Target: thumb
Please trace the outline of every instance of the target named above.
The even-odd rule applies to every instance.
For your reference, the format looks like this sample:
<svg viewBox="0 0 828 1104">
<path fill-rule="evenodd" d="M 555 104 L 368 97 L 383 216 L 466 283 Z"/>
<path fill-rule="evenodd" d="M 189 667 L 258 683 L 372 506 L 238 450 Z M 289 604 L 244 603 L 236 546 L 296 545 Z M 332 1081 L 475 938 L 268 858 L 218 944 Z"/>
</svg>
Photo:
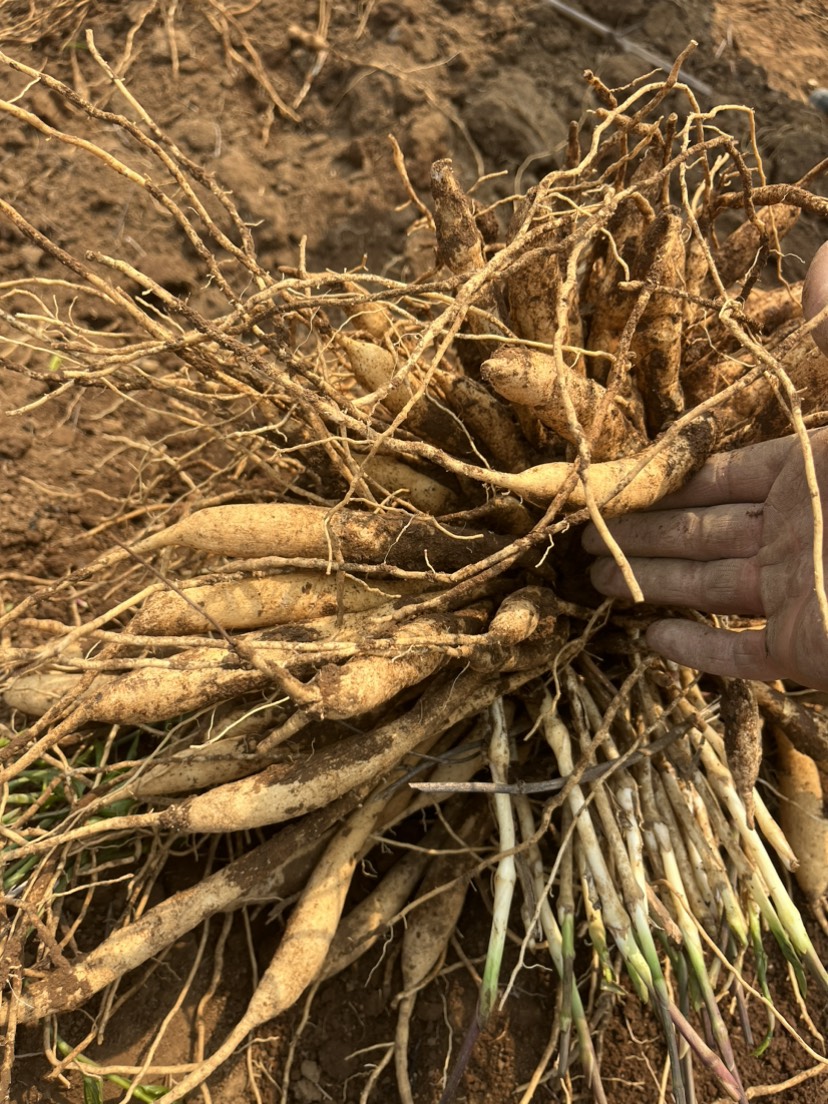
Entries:
<svg viewBox="0 0 828 1104">
<path fill-rule="evenodd" d="M 803 290 L 802 303 L 804 316 L 809 320 L 815 316 L 828 305 L 828 241 L 818 250 L 812 261 L 807 274 Z M 828 317 L 813 330 L 813 338 L 821 350 L 828 355 Z"/>
</svg>

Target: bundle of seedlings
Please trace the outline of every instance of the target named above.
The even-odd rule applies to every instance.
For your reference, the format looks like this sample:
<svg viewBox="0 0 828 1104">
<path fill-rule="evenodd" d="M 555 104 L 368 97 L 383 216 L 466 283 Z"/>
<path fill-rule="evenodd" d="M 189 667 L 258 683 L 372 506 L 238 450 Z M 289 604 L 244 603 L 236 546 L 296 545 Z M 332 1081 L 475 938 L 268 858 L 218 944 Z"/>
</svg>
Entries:
<svg viewBox="0 0 828 1104">
<path fill-rule="evenodd" d="M 185 436 L 197 424 L 198 445 L 146 458 L 142 495 L 126 505 L 113 546 L 68 575 L 33 590 L 0 618 L 9 727 L 2 744 L 5 1086 L 11 1074 L 16 1028 L 43 1022 L 54 1076 L 112 1077 L 133 1096 L 185 1099 L 259 1028 L 395 932 L 402 941 L 398 1036 L 363 1088 L 366 1100 L 393 1058 L 401 1099 L 412 1101 L 407 1034 L 417 992 L 440 971 L 470 884 L 492 917 L 477 1014 L 444 1093 L 450 1099 L 474 1041 L 530 961 L 548 964 L 559 976 L 550 1041 L 520 1099 L 549 1081 L 604 1102 L 600 1040 L 617 996 L 634 992 L 662 1027 L 674 1099 L 692 1103 L 699 1069 L 732 1101 L 749 1098 L 733 1049 L 762 1051 L 779 1025 L 801 1043 L 806 1078 L 827 1068 L 805 1001 L 828 980 L 789 889 L 793 870 L 817 909 L 826 890 L 828 850 L 818 760 L 828 760 L 825 722 L 818 706 L 771 686 L 701 676 L 647 653 L 647 608 L 601 601 L 590 586 L 578 525 L 591 519 L 638 593 L 605 519 L 655 504 L 720 449 L 794 432 L 807 457 L 809 418 L 822 408 L 826 366 L 802 321 L 799 286 L 759 287 L 766 262 L 802 210 L 828 215 L 807 182 L 769 187 L 752 141 L 743 149 L 726 124 L 754 133 L 747 107 L 702 109 L 674 72 L 614 93 L 590 77 L 600 106 L 571 129 L 566 163 L 525 194 L 485 207 L 465 192 L 448 160 L 433 165 L 431 202 L 415 193 L 394 150 L 419 233 L 434 235 L 434 267 L 411 278 L 307 271 L 303 248 L 296 268 L 274 273 L 258 263 L 254 239 L 225 190 L 163 134 L 89 40 L 119 110 L 97 108 L 59 81 L 0 54 L 5 71 L 44 87 L 64 104 L 64 130 L 28 109 L 25 91 L 0 109 L 166 215 L 197 270 L 198 290 L 185 299 L 94 243 L 72 254 L 33 225 L 21 203 L 0 199 L 0 219 L 66 270 L 2 287 L 7 366 L 49 384 L 38 404 L 94 388 L 166 414 Z M 114 1010 L 141 990 L 131 972 L 160 960 L 183 935 L 201 928 L 203 955 L 210 918 L 276 900 L 285 926 L 243 1015 L 225 1039 L 199 1040 L 191 1064 L 171 1070 L 154 1062 L 164 1023 L 141 1068 L 95 1070 L 93 1046 Z M 185 842 L 205 862 L 202 880 L 165 898 L 150 897 L 170 855 Z M 764 729 L 769 752 L 777 740 L 784 834 L 756 789 Z M 766 967 L 774 946 L 785 958 L 802 1015 L 797 1025 L 775 1008 Z M 89 947 L 94 905 L 119 877 L 126 887 L 103 940 Z M 60 1016 L 83 1007 L 93 1019 L 86 1038 L 63 1038 Z M 366 857 L 382 874 L 367 896 L 353 873 Z"/>
</svg>

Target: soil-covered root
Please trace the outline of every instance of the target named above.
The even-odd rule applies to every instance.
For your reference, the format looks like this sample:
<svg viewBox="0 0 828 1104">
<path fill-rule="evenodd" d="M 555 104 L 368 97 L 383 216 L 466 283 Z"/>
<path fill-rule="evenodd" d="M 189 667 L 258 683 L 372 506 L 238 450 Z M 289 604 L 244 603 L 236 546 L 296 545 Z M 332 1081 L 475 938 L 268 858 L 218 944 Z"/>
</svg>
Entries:
<svg viewBox="0 0 828 1104">
<path fill-rule="evenodd" d="M 511 346 L 498 352 L 481 366 L 483 378 L 502 396 L 519 405 L 528 406 L 540 421 L 554 430 L 563 440 L 577 446 L 583 436 L 589 444 L 592 458 L 597 462 L 638 454 L 646 446 L 647 440 L 630 419 L 613 396 L 596 380 L 578 375 L 566 368 L 558 372 L 554 358 L 538 350 Z M 562 391 L 567 392 L 577 423 L 571 424 Z"/>
<path fill-rule="evenodd" d="M 353 809 L 359 805 L 374 786 L 373 779 L 309 815 L 292 821 L 273 836 L 194 884 L 156 903 L 141 916 L 116 929 L 92 950 L 69 965 L 59 962 L 29 989 L 30 1002 L 20 1017 L 20 1023 L 36 1022 L 46 1016 L 72 1010 L 128 973 L 161 954 L 187 933 L 219 911 L 232 911 L 260 901 L 290 898 L 304 887 L 321 855 Z M 421 842 L 422 851 L 408 852 L 375 891 L 351 912 L 337 932 L 324 968 L 327 976 L 338 971 L 366 951 L 406 903 L 429 858 L 426 848 L 437 842 L 445 843 L 443 829 L 436 826 Z M 388 787 L 377 826 L 387 831 L 405 812 L 404 805 L 416 806 L 407 793 Z M 431 777 L 451 783 L 467 780 L 479 767 L 479 759 L 473 755 L 438 765 Z M 417 747 L 418 754 L 427 754 L 435 742 L 433 733 Z M 119 792 L 119 796 L 140 788 L 140 779 L 136 786 L 126 785 Z"/>
<path fill-rule="evenodd" d="M 215 789 L 159 814 L 160 822 L 180 832 L 226 831 L 229 824 L 236 830 L 281 822 L 321 807 L 368 780 L 386 774 L 429 733 L 443 731 L 461 719 L 473 716 L 485 708 L 497 696 L 498 681 L 477 672 L 470 671 L 453 678 L 437 681 L 424 692 L 414 708 L 366 733 L 358 733 L 318 752 L 307 761 L 296 764 L 277 764 L 254 776 Z M 520 671 L 511 677 L 519 685 L 531 677 L 531 668 L 524 676 Z M 538 652 L 534 649 L 530 655 L 537 662 Z"/>
<path fill-rule="evenodd" d="M 300 755 L 293 759 L 283 756 L 260 772 L 168 804 L 161 811 L 115 816 L 86 824 L 45 840 L 36 840 L 14 850 L 19 859 L 50 849 L 58 844 L 90 839 L 100 834 L 151 829 L 177 834 L 229 832 L 282 823 L 320 809 L 368 783 L 389 775 L 408 754 L 421 744 L 486 709 L 498 695 L 528 683 L 542 668 L 550 649 L 555 654 L 562 644 L 565 624 L 553 622 L 549 630 L 512 649 L 507 672 L 496 678 L 489 669 L 438 677 L 421 695 L 415 706 L 365 732 L 359 731 L 331 743 L 311 756 Z"/>
<path fill-rule="evenodd" d="M 655 443 L 634 457 L 590 465 L 582 475 L 589 494 L 607 517 L 649 508 L 666 495 L 680 488 L 689 476 L 699 469 L 712 452 L 716 441 L 716 434 L 711 418 L 701 418 L 684 423 L 680 430 Z M 557 462 L 533 467 L 517 475 L 498 473 L 484 476 L 487 482 L 540 503 L 550 503 L 572 482 L 573 466 L 567 463 Z M 568 509 L 583 509 L 587 504 L 583 486 L 576 481 L 566 500 Z"/>
<path fill-rule="evenodd" d="M 410 1027 L 417 994 L 441 964 L 458 921 L 467 894 L 469 875 L 476 863 L 474 849 L 485 827 L 485 810 L 478 809 L 471 812 L 458 827 L 451 853 L 433 860 L 419 888 L 419 895 L 425 900 L 418 908 L 415 901 L 413 910 L 408 917 L 402 941 L 401 956 L 402 979 L 404 988 L 398 999 L 395 1045 L 395 1062 L 398 1090 L 403 1104 L 413 1104 L 414 1099 L 409 1079 L 408 1058 Z M 468 852 L 458 848 L 459 840 L 470 846 Z"/>
<path fill-rule="evenodd" d="M 170 636 L 209 633 L 217 626 L 226 630 L 250 629 L 301 623 L 338 613 L 343 614 L 374 609 L 395 598 L 422 591 L 422 586 L 403 580 L 362 580 L 353 576 L 298 569 L 288 572 L 256 578 L 190 584 L 152 595 L 131 621 L 129 628 L 132 633 Z"/>
<path fill-rule="evenodd" d="M 328 558 L 335 561 L 390 565 L 415 570 L 450 569 L 466 565 L 503 547 L 507 542 L 490 533 L 478 533 L 448 528 L 418 517 L 369 514 L 359 511 L 280 503 L 208 507 L 139 542 L 132 551 L 141 555 L 171 547 L 183 547 L 225 557 L 253 558 L 277 555 L 286 558 Z"/>
<path fill-rule="evenodd" d="M 227 1059 L 253 1030 L 290 1008 L 313 982 L 322 969 L 335 935 L 353 873 L 366 841 L 373 830 L 385 804 L 384 796 L 378 796 L 358 808 L 337 833 L 322 855 L 289 918 L 286 929 L 272 960 L 263 974 L 243 1016 L 217 1050 L 173 1088 L 167 1096 L 168 1101 L 182 1100 Z"/>
<path fill-rule="evenodd" d="M 77 686 L 74 723 L 151 724 L 259 690 L 287 685 L 306 714 L 332 720 L 368 714 L 392 701 L 402 690 L 424 681 L 454 659 L 467 659 L 475 669 L 512 668 L 515 658 L 503 650 L 536 634 L 541 641 L 554 632 L 558 606 L 553 594 L 541 587 L 526 587 L 516 598 L 523 612 L 516 622 L 513 612 L 507 628 L 503 618 L 510 607 L 509 598 L 490 625 L 491 605 L 486 603 L 452 614 L 436 614 L 394 623 L 392 605 L 370 607 L 370 599 L 381 601 L 392 595 L 355 585 L 354 594 L 370 608 L 343 618 L 320 618 L 284 628 L 282 639 L 275 633 L 238 636 L 225 647 L 185 648 L 173 656 L 146 664 L 136 661 L 136 669 L 120 674 L 99 673 L 81 693 L 82 675 L 45 671 L 11 678 L 3 698 L 13 708 L 38 716 L 63 696 L 69 703 Z M 185 601 L 172 602 L 163 594 L 132 621 L 145 628 L 202 615 Z M 221 586 L 212 610 L 222 617 L 233 589 L 226 591 Z M 303 683 L 288 673 L 292 667 L 304 672 L 314 663 L 317 669 L 311 679 Z M 325 662 L 332 647 L 350 657 L 343 662 Z M 212 588 L 192 588 L 207 594 L 202 608 L 211 609 Z M 336 598 L 332 585 L 329 598 Z"/>
<path fill-rule="evenodd" d="M 641 243 L 654 216 L 653 210 L 645 195 L 633 195 L 623 201 L 608 222 L 606 228 L 605 255 L 597 257 L 585 278 L 583 294 L 584 305 L 590 310 L 587 347 L 595 354 L 605 353 L 606 357 L 597 361 L 595 368 L 599 382 L 606 383 L 611 359 L 616 353 L 635 304 L 635 294 L 625 285 L 640 251 Z"/>
<path fill-rule="evenodd" d="M 481 627 L 481 617 L 472 610 L 464 616 L 421 618 L 410 621 L 395 632 L 393 654 L 389 656 L 357 656 L 342 665 L 328 664 L 322 667 L 311 684 L 311 688 L 318 693 L 318 702 L 305 702 L 305 709 L 331 719 L 342 719 L 369 712 L 385 704 L 406 688 L 425 681 L 449 661 L 451 652 L 445 645 L 417 646 L 417 639 L 430 635 L 437 641 L 454 639 L 458 633 L 470 632 Z"/>
<path fill-rule="evenodd" d="M 18 1012 L 20 1023 L 37 1023 L 45 1017 L 78 1008 L 92 996 L 165 950 L 216 912 L 233 910 L 252 902 L 291 896 L 301 889 L 339 822 L 368 793 L 368 789 L 354 791 L 310 816 L 285 827 L 279 834 L 244 853 L 216 872 L 158 902 L 137 919 L 113 931 L 93 949 L 68 966 L 61 963 L 27 989 L 27 1002 Z"/>
<path fill-rule="evenodd" d="M 458 275 L 465 275 L 480 270 L 485 264 L 484 241 L 475 219 L 471 203 L 461 187 L 454 173 L 451 160 L 446 158 L 434 162 L 431 173 L 431 189 L 435 207 L 435 228 L 438 252 L 438 262 Z"/>
<path fill-rule="evenodd" d="M 229 699 L 263 689 L 273 680 L 266 671 L 237 668 L 224 669 L 221 664 L 227 657 L 226 649 L 203 648 L 180 654 L 170 665 L 145 667 L 120 675 L 97 675 L 88 690 L 75 703 L 77 725 L 95 722 L 115 724 L 152 724 Z M 52 673 L 38 673 L 13 678 L 3 695 L 5 702 L 12 707 L 39 717 L 54 699 L 54 685 Z M 81 675 L 60 676 L 60 695 L 68 697 Z"/>
<path fill-rule="evenodd" d="M 459 500 L 456 491 L 432 476 L 407 464 L 383 455 L 374 455 L 363 464 L 362 469 L 370 481 L 377 486 L 383 498 L 400 501 L 413 507 L 424 514 L 435 517 L 451 513 L 459 508 Z"/>
<path fill-rule="evenodd" d="M 779 243 L 795 225 L 801 213 L 798 207 L 780 203 L 764 207 L 755 212 L 754 218 L 746 221 L 736 228 L 724 240 L 715 254 L 716 267 L 720 281 L 726 288 L 745 276 L 752 269 L 761 249 L 778 249 Z"/>
<path fill-rule="evenodd" d="M 642 245 L 641 256 L 644 261 L 641 271 L 634 267 L 633 276 L 655 286 L 647 302 L 631 345 L 636 385 L 644 406 L 647 426 L 651 434 L 657 433 L 680 416 L 684 409 L 684 400 L 680 382 L 683 318 L 683 304 L 678 294 L 685 288 L 685 248 L 683 238 L 683 220 L 678 212 L 670 209 L 661 212 L 648 230 Z"/>
<path fill-rule="evenodd" d="M 427 832 L 414 848 L 405 852 L 384 876 L 376 888 L 346 915 L 339 927 L 323 969 L 323 976 L 328 979 L 345 969 L 370 949 L 405 908 L 433 858 L 432 852 L 435 848 L 447 845 L 447 836 L 442 823 L 438 823 Z M 445 812 L 450 822 L 452 814 Z M 473 768 L 467 775 L 475 772 Z"/>
<path fill-rule="evenodd" d="M 490 459 L 498 469 L 511 472 L 520 472 L 533 463 L 531 447 L 521 432 L 514 413 L 508 405 L 502 403 L 480 382 L 464 376 L 455 376 L 445 380 L 443 385 L 446 392 L 448 402 L 458 417 L 462 417 L 467 430 L 472 436 L 485 457 Z"/>
<path fill-rule="evenodd" d="M 825 908 L 828 903 L 828 820 L 825 815 L 824 796 L 824 773 L 813 759 L 797 750 L 782 729 L 775 728 L 777 751 L 780 761 L 779 786 L 784 800 L 780 807 L 780 820 L 783 831 L 799 862 L 795 874 L 796 880 L 824 927 L 828 927 Z"/>
<path fill-rule="evenodd" d="M 259 772 L 267 765 L 268 759 L 250 750 L 251 742 L 248 736 L 226 737 L 215 743 L 202 744 L 168 756 L 161 755 L 154 759 L 142 773 L 125 788 L 125 796 L 139 800 L 151 800 L 158 797 L 194 793 Z"/>
<path fill-rule="evenodd" d="M 337 340 L 346 352 L 350 366 L 357 380 L 369 394 L 374 396 L 392 415 L 400 415 L 407 410 L 402 425 L 422 439 L 461 455 L 468 454 L 468 441 L 461 419 L 455 417 L 429 395 L 419 393 L 415 378 L 397 372 L 404 365 L 386 347 L 339 334 Z M 359 400 L 364 406 L 368 395 Z M 417 483 L 410 475 L 409 481 Z"/>
<path fill-rule="evenodd" d="M 745 805 L 747 824 L 752 828 L 754 824 L 754 803 L 753 794 L 762 761 L 762 726 L 756 697 L 749 682 L 739 679 L 726 679 L 720 709 L 727 760 L 736 790 Z"/>
</svg>

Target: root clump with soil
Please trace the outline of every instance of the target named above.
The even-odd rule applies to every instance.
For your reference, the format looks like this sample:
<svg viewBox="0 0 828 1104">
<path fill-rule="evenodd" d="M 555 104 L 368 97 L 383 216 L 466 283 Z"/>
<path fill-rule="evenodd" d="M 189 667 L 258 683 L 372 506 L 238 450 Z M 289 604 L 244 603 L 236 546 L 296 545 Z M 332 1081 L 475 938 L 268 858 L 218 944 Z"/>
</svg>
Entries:
<svg viewBox="0 0 828 1104">
<path fill-rule="evenodd" d="M 370 1076 L 364 1098 L 393 1057 L 402 1100 L 411 1100 L 407 1038 L 416 993 L 439 971 L 472 879 L 493 915 L 477 1014 L 445 1090 L 460 1080 L 468 1051 L 520 974 L 503 969 L 504 946 L 551 966 L 559 978 L 550 1044 L 520 1099 L 527 1102 L 545 1079 L 605 1101 L 600 1038 L 615 997 L 630 986 L 661 1024 L 675 1100 L 694 1101 L 695 1065 L 731 1100 L 748 1100 L 730 1034 L 737 1019 L 750 1049 L 766 1046 L 775 1027 L 798 1036 L 814 1071 L 826 1063 L 818 1044 L 775 1010 L 766 975 L 766 940 L 777 942 L 804 1003 L 806 973 L 825 987 L 828 979 L 778 869 L 797 870 L 816 909 L 825 893 L 825 832 L 800 849 L 797 809 L 823 827 L 815 746 L 826 739 L 821 712 L 768 687 L 730 686 L 654 658 L 642 643 L 648 611 L 601 602 L 591 589 L 575 526 L 589 519 L 601 530 L 635 595 L 638 587 L 604 519 L 651 505 L 683 483 L 713 451 L 796 431 L 804 449 L 825 402 L 826 365 L 801 320 L 800 286 L 765 291 L 758 279 L 801 210 L 827 214 L 807 182 L 768 188 L 755 149 L 743 149 L 726 130 L 729 108 L 705 112 L 674 73 L 613 92 L 591 77 L 600 107 L 571 129 L 567 162 L 525 195 L 486 207 L 465 191 L 447 159 L 434 163 L 430 204 L 406 180 L 417 233 L 434 235 L 435 266 L 407 283 L 363 270 L 324 272 L 266 270 L 230 196 L 161 131 L 88 40 L 89 49 L 113 84 L 115 108 L 102 111 L 53 78 L 0 55 L 2 65 L 41 83 L 71 108 L 72 128 L 60 129 L 13 100 L 0 107 L 164 208 L 199 272 L 199 292 L 179 298 L 124 258 L 96 249 L 70 256 L 27 218 L 25 207 L 0 198 L 0 217 L 67 269 L 61 285 L 34 276 L 3 296 L 19 370 L 48 383 L 52 395 L 96 387 L 134 402 L 160 401 L 182 424 L 203 426 L 204 450 L 181 462 L 182 496 L 153 504 L 156 521 L 67 577 L 36 590 L 2 617 L 4 692 L 14 720 L 0 753 L 1 780 L 20 812 L 4 821 L 5 1090 L 11 1074 L 16 1029 L 88 1007 L 104 1024 L 125 978 L 214 917 L 266 900 L 288 902 L 284 931 L 240 1021 L 183 1070 L 147 1063 L 134 1083 L 168 1077 L 165 1100 L 183 1100 L 263 1025 L 368 951 L 405 915 L 398 1037 Z M 781 739 L 789 843 L 755 790 L 757 727 L 762 719 Z M 131 888 L 105 939 L 91 949 L 82 933 L 103 872 L 132 870 Z M 150 904 L 150 889 L 182 836 L 211 864 L 199 883 Z M 86 1041 L 50 1045 L 58 1074 L 73 1066 L 94 1082 Z M 743 701 L 754 722 L 723 734 L 717 710 L 722 691 Z M 366 859 L 383 871 L 374 889 L 360 896 L 353 876 Z M 99 136 L 105 126 L 128 137 L 117 155 Z M 103 305 L 112 323 L 101 331 L 86 321 Z M 216 837 L 233 840 L 218 860 Z"/>
</svg>

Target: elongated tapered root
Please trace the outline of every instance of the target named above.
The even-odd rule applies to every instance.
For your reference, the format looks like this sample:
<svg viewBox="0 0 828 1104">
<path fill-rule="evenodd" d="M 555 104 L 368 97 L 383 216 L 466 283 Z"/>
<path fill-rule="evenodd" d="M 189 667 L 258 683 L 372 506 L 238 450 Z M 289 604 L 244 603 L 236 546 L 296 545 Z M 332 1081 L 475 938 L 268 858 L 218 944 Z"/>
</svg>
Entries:
<svg viewBox="0 0 828 1104">
<path fill-rule="evenodd" d="M 540 421 L 554 430 L 564 440 L 576 445 L 582 436 L 588 441 L 592 457 L 596 462 L 638 453 L 647 442 L 615 400 L 598 381 L 580 376 L 565 367 L 559 374 L 553 358 L 537 350 L 510 347 L 492 357 L 483 366 L 482 375 L 496 391 L 517 404 L 529 407 Z M 568 398 L 575 416 L 575 423 L 571 423 L 564 392 Z"/>
</svg>

